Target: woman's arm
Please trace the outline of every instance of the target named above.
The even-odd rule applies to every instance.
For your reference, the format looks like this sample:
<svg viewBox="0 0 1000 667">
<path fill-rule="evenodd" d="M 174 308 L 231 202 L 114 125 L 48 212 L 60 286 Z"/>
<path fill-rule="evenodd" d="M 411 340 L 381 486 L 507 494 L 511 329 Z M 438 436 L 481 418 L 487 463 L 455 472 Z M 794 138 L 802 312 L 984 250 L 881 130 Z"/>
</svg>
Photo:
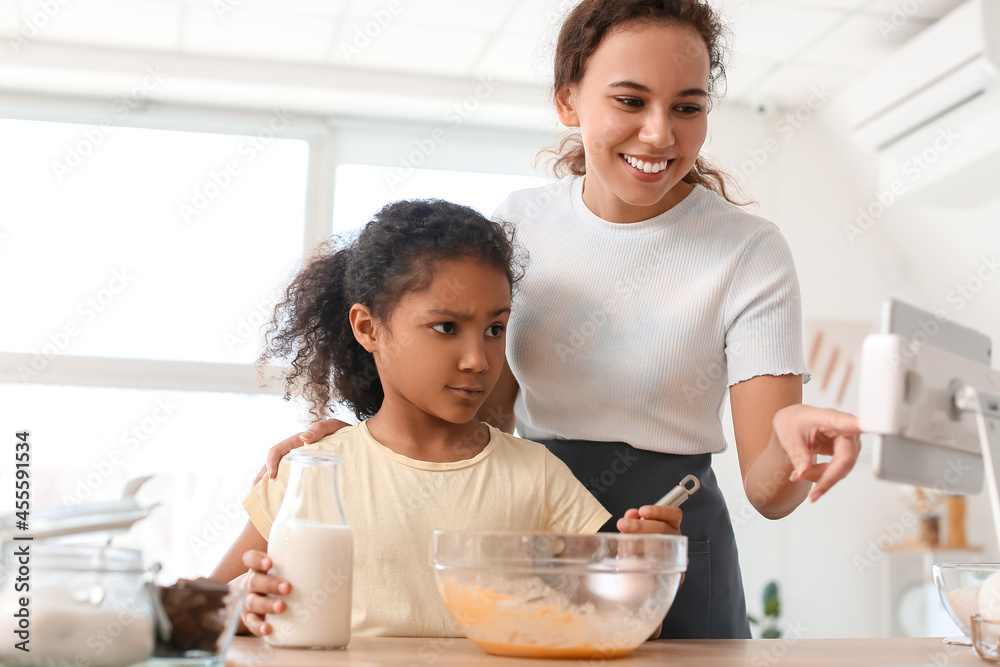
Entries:
<svg viewBox="0 0 1000 667">
<path fill-rule="evenodd" d="M 806 481 L 790 482 L 793 466 L 784 448 L 774 435 L 773 420 L 778 411 L 789 406 L 800 404 L 802 396 L 802 381 L 800 375 L 763 375 L 746 380 L 729 387 L 735 436 L 741 472 L 747 497 L 760 514 L 770 519 L 777 519 L 786 516 L 804 500 L 809 491 L 810 483 Z"/>
<path fill-rule="evenodd" d="M 801 381 L 798 375 L 779 376 L 761 376 L 736 384 L 730 389 L 734 426 L 741 470 L 748 499 L 763 516 L 774 519 L 786 516 L 808 496 L 813 503 L 853 468 L 860 451 L 860 430 L 855 416 L 833 409 L 801 405 Z M 814 459 L 816 454 L 831 455 L 831 461 L 817 464 Z"/>
<path fill-rule="evenodd" d="M 477 418 L 507 433 L 513 433 L 515 427 L 514 404 L 519 388 L 518 383 L 505 359 L 503 369 L 493 390 L 477 412 Z"/>
</svg>

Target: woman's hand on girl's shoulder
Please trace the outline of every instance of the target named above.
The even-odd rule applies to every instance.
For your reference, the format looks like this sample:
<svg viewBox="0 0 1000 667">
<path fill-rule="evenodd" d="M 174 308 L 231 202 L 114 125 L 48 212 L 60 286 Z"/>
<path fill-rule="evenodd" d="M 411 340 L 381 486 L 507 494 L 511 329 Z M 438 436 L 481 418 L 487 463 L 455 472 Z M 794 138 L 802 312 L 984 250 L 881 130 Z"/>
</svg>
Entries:
<svg viewBox="0 0 1000 667">
<path fill-rule="evenodd" d="M 294 449 L 307 444 L 311 444 L 325 437 L 333 434 L 351 424 L 335 419 L 329 419 L 316 422 L 306 431 L 289 437 L 269 449 L 265 464 L 258 473 L 253 483 L 254 487 L 267 474 L 272 480 L 276 477 L 281 459 Z"/>
<path fill-rule="evenodd" d="M 682 516 L 682 510 L 678 507 L 654 505 L 648 505 L 635 509 L 629 509 L 622 518 L 618 520 L 616 526 L 621 533 L 635 533 L 656 534 L 679 535 Z"/>
</svg>

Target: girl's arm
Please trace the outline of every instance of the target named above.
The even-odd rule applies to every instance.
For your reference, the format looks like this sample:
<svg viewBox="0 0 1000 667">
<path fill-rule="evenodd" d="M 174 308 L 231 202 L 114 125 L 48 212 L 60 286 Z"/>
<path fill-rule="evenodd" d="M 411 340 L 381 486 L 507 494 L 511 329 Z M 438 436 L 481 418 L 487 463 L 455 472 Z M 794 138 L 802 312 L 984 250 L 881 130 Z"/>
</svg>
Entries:
<svg viewBox="0 0 1000 667">
<path fill-rule="evenodd" d="M 274 630 L 265 620 L 265 614 L 283 614 L 287 605 L 283 600 L 270 596 L 287 594 L 292 590 L 289 581 L 266 574 L 274 564 L 266 553 L 267 542 L 250 520 L 245 528 L 210 576 L 212 579 L 241 584 L 247 591 L 236 632 L 241 633 L 251 632 L 257 635 L 268 635 Z"/>
<path fill-rule="evenodd" d="M 514 405 L 519 389 L 517 381 L 505 359 L 503 369 L 493 390 L 477 412 L 477 418 L 505 432 L 512 434 L 515 428 Z"/>
<path fill-rule="evenodd" d="M 788 515 L 809 495 L 813 502 L 850 471 L 856 461 L 860 448 L 856 419 L 840 411 L 801 405 L 801 378 L 797 375 L 758 376 L 731 386 L 730 395 L 738 455 L 746 493 L 753 506 L 765 517 L 775 519 Z M 833 455 L 830 462 L 817 465 L 813 463 L 815 454 Z M 813 481 L 817 484 L 810 492 Z"/>
</svg>

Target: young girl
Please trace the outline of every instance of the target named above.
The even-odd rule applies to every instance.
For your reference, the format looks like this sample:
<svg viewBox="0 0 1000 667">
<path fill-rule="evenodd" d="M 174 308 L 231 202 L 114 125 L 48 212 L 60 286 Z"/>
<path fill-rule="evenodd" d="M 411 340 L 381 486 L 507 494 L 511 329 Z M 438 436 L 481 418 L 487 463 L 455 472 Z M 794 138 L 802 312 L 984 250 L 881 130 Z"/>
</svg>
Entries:
<svg viewBox="0 0 1000 667">
<path fill-rule="evenodd" d="M 539 441 L 564 461 L 614 515 L 656 498 L 688 473 L 698 475 L 704 488 L 684 504 L 690 561 L 686 579 L 664 623 L 664 638 L 737 638 L 750 636 L 734 535 L 727 508 L 711 467 L 712 455 L 727 449 L 720 416 L 727 387 L 731 401 L 736 445 L 747 498 L 762 515 L 773 519 L 787 515 L 809 495 L 814 501 L 852 468 L 859 450 L 857 421 L 850 415 L 801 405 L 801 386 L 807 374 L 802 352 L 799 292 L 790 250 L 774 224 L 745 212 L 728 199 L 724 177 L 701 158 L 710 105 L 724 79 L 721 24 L 709 3 L 697 0 L 584 0 L 571 12 L 561 30 L 556 52 L 554 97 L 560 122 L 578 130 L 555 148 L 555 172 L 565 177 L 548 187 L 511 194 L 496 215 L 513 222 L 531 258 L 510 322 L 506 368 L 480 413 L 492 423 Z M 273 450 L 268 466 L 295 442 L 290 438 Z M 315 424 L 310 431 L 321 434 L 340 423 Z M 833 454 L 831 462 L 815 464 L 815 454 Z"/>
<path fill-rule="evenodd" d="M 462 636 L 438 596 L 427 555 L 433 529 L 595 533 L 611 516 L 561 462 L 541 445 L 509 436 L 475 418 L 502 371 L 512 290 L 519 277 L 513 247 L 503 227 L 466 207 L 440 201 L 397 202 L 382 209 L 347 248 L 317 254 L 289 287 L 277 309 L 265 358 L 290 359 L 289 390 L 300 385 L 316 416 L 324 414 L 333 394 L 350 406 L 362 421 L 311 446 L 341 453 L 340 488 L 355 544 L 353 633 L 358 635 Z M 249 578 L 249 593 L 241 618 L 241 629 L 264 636 L 273 630 L 264 616 L 284 613 L 290 582 L 266 574 L 274 564 L 266 554 L 267 538 L 287 484 L 288 467 L 283 465 L 276 479 L 264 478 L 243 501 L 251 520 L 212 576 L 224 580 Z M 631 531 L 678 533 L 680 509 L 646 506 Z"/>
</svg>

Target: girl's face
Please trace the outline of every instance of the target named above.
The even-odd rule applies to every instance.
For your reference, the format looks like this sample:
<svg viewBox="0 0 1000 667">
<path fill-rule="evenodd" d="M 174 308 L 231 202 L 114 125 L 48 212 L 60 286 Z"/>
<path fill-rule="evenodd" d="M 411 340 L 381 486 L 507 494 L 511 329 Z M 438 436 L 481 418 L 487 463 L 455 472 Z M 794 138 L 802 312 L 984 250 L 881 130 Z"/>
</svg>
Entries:
<svg viewBox="0 0 1000 667">
<path fill-rule="evenodd" d="M 455 424 L 464 424 L 472 420 L 496 383 L 504 363 L 506 330 L 511 304 L 510 285 L 506 276 L 495 268 L 475 260 L 464 258 L 453 260 L 440 260 L 433 263 L 433 281 L 425 290 L 404 294 L 392 312 L 385 326 L 376 328 L 376 344 L 373 352 L 385 394 L 384 407 L 406 411 L 420 420 L 424 415 Z"/>
<path fill-rule="evenodd" d="M 668 24 L 639 24 L 610 32 L 587 62 L 582 81 L 559 90 L 555 98 L 561 123 L 580 128 L 586 156 L 584 202 L 598 217 L 614 222 L 632 222 L 647 219 L 670 209 L 693 189 L 681 180 L 693 166 L 706 138 L 710 60 L 706 43 L 693 28 Z"/>
</svg>

